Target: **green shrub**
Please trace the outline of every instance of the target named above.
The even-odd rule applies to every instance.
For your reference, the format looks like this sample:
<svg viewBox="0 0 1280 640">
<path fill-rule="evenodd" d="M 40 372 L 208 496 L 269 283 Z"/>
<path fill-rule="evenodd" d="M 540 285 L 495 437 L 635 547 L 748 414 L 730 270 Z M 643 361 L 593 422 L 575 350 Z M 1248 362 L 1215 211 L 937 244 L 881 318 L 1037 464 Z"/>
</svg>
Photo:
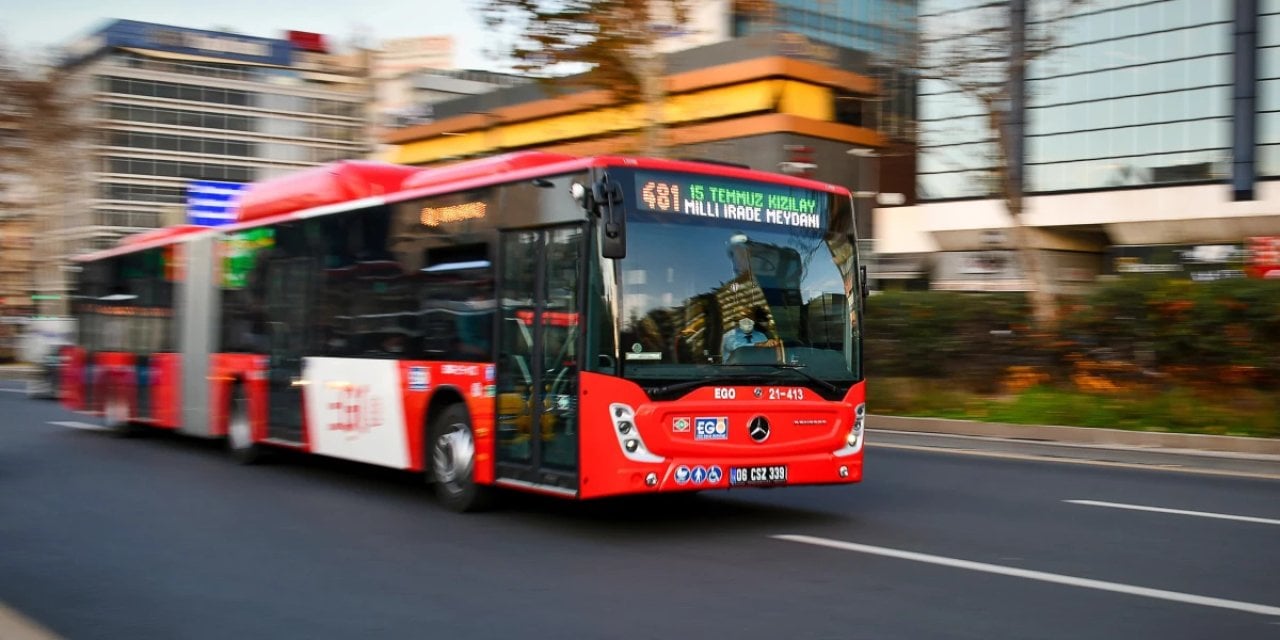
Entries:
<svg viewBox="0 0 1280 640">
<path fill-rule="evenodd" d="M 1242 279 L 1201 282 L 1135 276 L 1104 284 L 1086 299 L 1069 302 L 1060 329 L 1061 336 L 1081 355 L 1127 360 L 1180 382 L 1276 389 L 1280 382 L 1280 282 Z"/>
<path fill-rule="evenodd" d="M 995 391 L 1007 366 L 1035 359 L 1034 341 L 1027 331 L 1029 312 L 1025 296 L 1018 294 L 972 294 L 930 291 L 926 292 L 887 292 L 869 299 L 866 318 L 866 352 L 868 376 L 948 379 L 965 390 Z"/>
<path fill-rule="evenodd" d="M 1079 386 L 1081 381 L 1111 380 L 1089 388 L 1121 392 L 1145 386 L 1187 386 L 1280 389 L 1280 282 L 1242 279 L 1203 282 L 1147 277 L 1130 277 L 1100 284 L 1089 296 L 1060 300 L 1061 321 L 1053 335 L 1038 335 L 1030 331 L 1030 311 L 1023 293 L 886 292 L 868 300 L 865 329 L 867 376 L 946 379 L 954 389 L 994 393 L 1012 369 L 1031 367 L 1049 374 L 1053 384 Z"/>
<path fill-rule="evenodd" d="M 1090 295 L 1061 301 L 1061 321 L 1052 336 L 1031 333 L 1029 307 L 1023 294 L 978 294 L 947 292 L 892 292 L 869 299 L 865 326 L 869 409 L 873 413 L 973 419 L 1000 422 L 1280 437 L 1280 282 L 1237 279 L 1207 283 L 1136 276 L 1100 284 Z"/>
</svg>

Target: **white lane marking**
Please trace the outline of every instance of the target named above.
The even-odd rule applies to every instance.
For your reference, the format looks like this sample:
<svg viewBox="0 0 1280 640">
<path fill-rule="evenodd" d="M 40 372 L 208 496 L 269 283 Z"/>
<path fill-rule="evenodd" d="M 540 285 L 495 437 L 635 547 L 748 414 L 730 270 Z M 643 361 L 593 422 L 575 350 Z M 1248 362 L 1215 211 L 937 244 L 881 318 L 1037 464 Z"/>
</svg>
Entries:
<svg viewBox="0 0 1280 640">
<path fill-rule="evenodd" d="M 1273 616 L 1280 616 L 1280 607 L 1224 599 L 1064 575 L 997 565 L 876 546 L 810 536 L 789 534 L 770 536 L 777 539 L 843 550 L 882 556 L 969 570 L 1072 586 L 1184 603 L 1235 610 Z"/>
<path fill-rule="evenodd" d="M 1173 464 L 1155 464 L 1131 463 L 1040 455 L 965 449 L 955 449 L 942 447 L 868 442 L 867 447 L 914 451 L 947 455 L 966 455 L 990 458 L 1037 462 L 1045 462 L 1091 466 L 1184 473 L 1189 474 L 1266 479 L 1280 479 L 1280 474 L 1242 471 L 1227 469 L 1204 469 Z"/>
<path fill-rule="evenodd" d="M 103 430 L 108 430 L 103 426 L 90 423 L 72 421 L 52 421 L 48 424 L 76 429 L 98 431 Z"/>
<path fill-rule="evenodd" d="M 1064 502 L 1080 505 L 1132 510 L 1181 515 L 1266 524 L 1280 525 L 1280 520 L 1275 519 L 1208 512 L 1193 511 L 1140 505 L 1087 500 L 1064 500 Z"/>
<path fill-rule="evenodd" d="M 0 392 L 19 393 L 26 393 L 26 389 L 16 389 L 0 388 Z"/>
<path fill-rule="evenodd" d="M 62 637 L 54 633 L 42 625 L 0 602 L 0 637 L 12 640 L 61 640 Z"/>
</svg>

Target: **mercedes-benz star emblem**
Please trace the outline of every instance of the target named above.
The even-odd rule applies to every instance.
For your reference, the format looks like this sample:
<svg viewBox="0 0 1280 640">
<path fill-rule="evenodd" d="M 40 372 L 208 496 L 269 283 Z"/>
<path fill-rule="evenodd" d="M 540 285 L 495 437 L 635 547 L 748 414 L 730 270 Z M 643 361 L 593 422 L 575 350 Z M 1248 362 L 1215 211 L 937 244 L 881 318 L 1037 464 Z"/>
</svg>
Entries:
<svg viewBox="0 0 1280 640">
<path fill-rule="evenodd" d="M 750 421 L 748 428 L 748 434 L 755 442 L 760 443 L 768 439 L 770 432 L 770 426 L 768 420 L 762 416 L 757 416 Z"/>
</svg>

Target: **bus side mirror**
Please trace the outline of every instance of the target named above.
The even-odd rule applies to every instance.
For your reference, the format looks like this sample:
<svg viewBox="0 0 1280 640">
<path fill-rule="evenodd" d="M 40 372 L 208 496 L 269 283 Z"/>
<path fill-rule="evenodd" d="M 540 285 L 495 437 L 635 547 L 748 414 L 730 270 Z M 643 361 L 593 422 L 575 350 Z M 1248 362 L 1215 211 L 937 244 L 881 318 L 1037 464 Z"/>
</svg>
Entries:
<svg viewBox="0 0 1280 640">
<path fill-rule="evenodd" d="M 860 265 L 860 286 L 861 296 L 864 303 L 867 299 L 869 294 L 868 287 L 868 271 L 866 265 Z"/>
<path fill-rule="evenodd" d="M 626 257 L 626 242 L 625 215 L 623 203 L 623 192 L 620 184 L 609 181 L 606 175 L 592 185 L 592 202 L 595 212 L 602 220 L 601 252 L 604 258 L 619 259 Z"/>
</svg>

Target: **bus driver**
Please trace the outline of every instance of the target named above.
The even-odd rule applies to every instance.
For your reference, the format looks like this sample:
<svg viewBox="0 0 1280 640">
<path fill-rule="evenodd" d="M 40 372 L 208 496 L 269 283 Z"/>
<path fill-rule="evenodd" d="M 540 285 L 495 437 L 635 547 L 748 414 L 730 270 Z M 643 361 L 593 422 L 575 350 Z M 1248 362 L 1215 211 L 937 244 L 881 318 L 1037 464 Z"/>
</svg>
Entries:
<svg viewBox="0 0 1280 640">
<path fill-rule="evenodd" d="M 766 325 L 767 319 L 762 309 L 758 308 L 754 312 L 755 319 L 745 315 L 740 319 L 735 327 L 724 335 L 721 351 L 723 362 L 727 363 L 732 352 L 736 349 L 749 346 L 758 347 L 776 347 L 776 341 L 767 337 L 758 327 Z"/>
</svg>

